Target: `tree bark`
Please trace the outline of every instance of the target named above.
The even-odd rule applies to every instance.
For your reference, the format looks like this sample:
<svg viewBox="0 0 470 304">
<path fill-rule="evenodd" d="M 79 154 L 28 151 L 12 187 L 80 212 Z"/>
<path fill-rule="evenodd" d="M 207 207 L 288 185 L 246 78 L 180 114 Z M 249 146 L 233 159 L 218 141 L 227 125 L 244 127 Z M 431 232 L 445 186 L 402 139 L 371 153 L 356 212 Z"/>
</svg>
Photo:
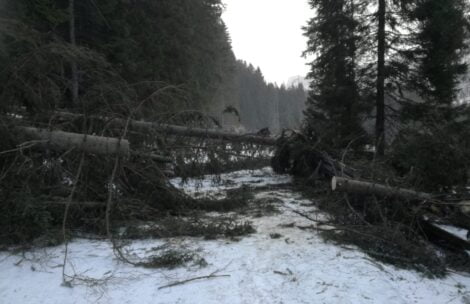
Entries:
<svg viewBox="0 0 470 304">
<path fill-rule="evenodd" d="M 384 197 L 395 197 L 407 200 L 431 200 L 434 198 L 431 194 L 405 189 L 393 187 L 372 183 L 360 181 L 339 177 L 333 177 L 331 185 L 333 191 L 341 191 L 349 193 L 376 195 Z M 457 249 L 470 250 L 470 244 L 469 242 L 454 235 L 439 227 L 430 220 L 423 217 L 420 220 L 420 224 L 422 231 L 427 237 L 441 245 L 444 245 L 441 240 L 445 241 L 445 245 Z"/>
<path fill-rule="evenodd" d="M 18 129 L 28 137 L 34 140 L 40 141 L 41 146 L 46 146 L 55 150 L 64 151 L 74 148 L 85 152 L 100 155 L 115 155 L 123 157 L 134 156 L 144 158 L 148 158 L 161 163 L 169 163 L 173 162 L 173 158 L 152 153 L 132 151 L 128 140 L 115 138 L 89 135 L 59 131 L 52 131 L 29 127 L 19 127 Z"/>
<path fill-rule="evenodd" d="M 70 64 L 71 64 L 71 85 L 72 105 L 75 106 L 78 104 L 79 90 L 79 86 L 78 67 L 77 62 L 73 58 Z M 77 45 L 76 41 L 75 20 L 75 0 L 69 0 L 69 37 L 71 45 L 75 48 Z"/>
<path fill-rule="evenodd" d="M 470 250 L 470 242 L 459 237 L 437 226 L 433 223 L 428 220 L 422 219 L 420 223 L 421 228 L 428 238 L 435 241 L 444 240 L 447 246 L 449 246 L 454 249 Z"/>
<path fill-rule="evenodd" d="M 376 113 L 376 149 L 378 156 L 383 156 L 385 153 L 385 86 L 385 63 L 386 41 L 385 26 L 386 28 L 386 0 L 378 0 L 378 36 L 377 34 L 378 46 L 377 79 Z"/>
<path fill-rule="evenodd" d="M 276 145 L 278 139 L 271 137 L 266 137 L 254 135 L 238 134 L 219 130 L 187 127 L 181 126 L 141 121 L 131 120 L 129 125 L 134 128 L 146 131 L 155 131 L 170 135 L 176 135 L 188 137 L 192 137 L 223 140 L 233 142 L 241 142 L 272 146 Z M 114 119 L 110 119 L 106 117 L 96 117 L 90 116 L 91 119 L 95 118 L 109 121 L 109 125 L 118 127 L 122 127 L 126 125 L 127 121 L 123 119 L 116 118 Z M 56 115 L 63 118 L 70 119 L 74 119 L 83 117 L 83 115 L 63 112 L 57 112 Z"/>
<path fill-rule="evenodd" d="M 132 125 L 136 127 L 140 127 L 146 129 L 153 129 L 160 132 L 171 135 L 178 135 L 190 137 L 194 137 L 211 139 L 215 139 L 224 140 L 232 142 L 240 142 L 258 144 L 272 146 L 276 145 L 277 139 L 270 137 L 265 137 L 253 135 L 239 134 L 229 132 L 210 129 L 196 128 L 186 127 L 173 125 L 163 124 L 156 124 L 147 122 L 133 121 Z"/>
<path fill-rule="evenodd" d="M 351 193 L 366 194 L 375 195 L 385 197 L 397 197 L 408 200 L 430 200 L 434 198 L 431 194 L 405 189 L 388 186 L 379 184 L 362 181 L 355 180 L 347 178 L 336 176 L 332 178 L 331 185 L 333 191 L 339 191 Z"/>
<path fill-rule="evenodd" d="M 28 137 L 32 139 L 41 141 L 41 145 L 47 145 L 53 149 L 63 151 L 75 148 L 88 153 L 103 155 L 116 155 L 126 157 L 131 154 L 129 141 L 122 139 L 89 135 L 59 131 L 52 131 L 29 127 L 19 127 L 19 129 Z"/>
</svg>

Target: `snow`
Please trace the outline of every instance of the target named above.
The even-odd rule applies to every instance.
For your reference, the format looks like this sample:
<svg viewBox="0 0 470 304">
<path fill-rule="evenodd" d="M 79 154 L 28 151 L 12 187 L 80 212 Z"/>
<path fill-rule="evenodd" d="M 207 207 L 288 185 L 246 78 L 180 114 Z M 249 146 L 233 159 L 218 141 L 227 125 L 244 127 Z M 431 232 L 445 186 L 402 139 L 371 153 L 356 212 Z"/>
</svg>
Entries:
<svg viewBox="0 0 470 304">
<path fill-rule="evenodd" d="M 252 170 L 243 170 L 219 175 L 207 175 L 200 179 L 195 178 L 186 180 L 185 182 L 180 178 L 175 178 L 170 180 L 170 183 L 176 187 L 182 190 L 186 193 L 195 197 L 208 196 L 214 196 L 220 198 L 225 196 L 227 190 L 236 189 L 242 186 L 249 186 L 254 188 L 275 185 L 291 183 L 292 180 L 290 176 L 284 175 L 275 175 L 271 168 L 262 168 L 264 169 Z"/>
<path fill-rule="evenodd" d="M 180 304 L 199 303 L 209 304 L 216 303 L 342 303 L 346 304 L 359 303 L 470 303 L 470 278 L 459 274 L 453 274 L 444 279 L 430 280 L 413 271 L 400 270 L 373 260 L 353 248 L 345 248 L 326 243 L 312 229 L 298 229 L 312 226 L 312 222 L 294 212 L 315 212 L 319 220 L 325 216 L 317 211 L 314 204 L 291 190 L 263 190 L 256 194 L 256 198 L 274 198 L 278 200 L 279 214 L 250 218 L 258 233 L 236 240 L 205 240 L 198 238 L 178 238 L 155 240 L 136 241 L 127 247 L 129 255 L 150 256 L 156 247 L 184 248 L 195 252 L 207 261 L 206 268 L 191 264 L 177 269 L 145 269 L 124 264 L 115 258 L 110 243 L 106 241 L 79 239 L 72 242 L 69 247 L 69 259 L 66 270 L 69 275 L 77 274 L 83 280 L 76 280 L 72 288 L 61 286 L 64 246 L 30 251 L 24 254 L 0 253 L 0 300 L 1 304 L 20 303 L 78 303 L 176 303 Z M 290 177 L 273 175 L 269 169 L 255 171 L 244 171 L 223 175 L 222 180 L 231 182 L 221 186 L 222 191 L 245 184 L 256 185 L 272 185 L 288 182 Z M 202 183 L 202 188 L 191 181 L 182 187 L 189 193 L 203 195 L 213 195 L 217 188 L 209 175 Z M 196 280 L 168 288 L 158 288 L 173 283 L 214 273 L 223 277 Z M 271 238 L 272 233 L 279 233 L 281 238 Z"/>
<path fill-rule="evenodd" d="M 464 240 L 467 240 L 467 236 L 468 230 L 466 229 L 460 228 L 453 226 L 449 225 L 437 224 L 433 224 L 440 228 L 454 235 L 455 236 Z"/>
</svg>

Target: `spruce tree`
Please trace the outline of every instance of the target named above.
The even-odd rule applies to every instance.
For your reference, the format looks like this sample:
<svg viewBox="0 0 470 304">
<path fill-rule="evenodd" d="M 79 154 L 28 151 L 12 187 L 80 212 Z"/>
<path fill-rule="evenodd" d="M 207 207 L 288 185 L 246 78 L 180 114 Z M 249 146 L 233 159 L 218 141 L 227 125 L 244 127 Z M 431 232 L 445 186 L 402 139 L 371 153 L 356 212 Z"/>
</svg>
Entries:
<svg viewBox="0 0 470 304">
<path fill-rule="evenodd" d="M 361 24 L 364 28 L 363 32 L 368 41 L 363 43 L 360 48 L 361 58 L 368 58 L 362 61 L 360 69 L 364 74 L 365 79 L 364 84 L 368 91 L 369 98 L 371 95 L 375 101 L 375 143 L 378 156 L 384 156 L 387 140 L 387 136 L 390 132 L 387 128 L 392 120 L 393 111 L 387 110 L 394 108 L 391 103 L 401 102 L 402 96 L 395 94 L 395 90 L 401 92 L 403 83 L 407 81 L 409 67 L 401 53 L 408 48 L 407 36 L 404 32 L 408 27 L 404 23 L 403 13 L 412 1 L 410 0 L 367 0 L 363 2 L 368 8 L 362 12 L 360 19 Z M 373 58 L 373 64 L 369 62 Z M 368 12 L 375 12 L 373 15 Z"/>
<path fill-rule="evenodd" d="M 375 129 L 377 154 L 381 156 L 385 155 L 385 144 L 386 140 L 385 125 L 385 76 L 385 66 L 386 44 L 386 19 L 387 9 L 386 0 L 378 0 L 378 6 L 377 17 L 378 21 L 377 40 L 377 80 L 376 103 L 376 125 Z"/>
<path fill-rule="evenodd" d="M 316 16 L 310 20 L 304 34 L 308 37 L 308 48 L 303 55 L 312 55 L 316 57 L 310 64 L 311 68 L 308 77 L 311 81 L 310 93 L 307 101 L 306 120 L 307 132 L 323 138 L 335 146 L 344 146 L 349 142 L 363 135 L 360 117 L 362 109 L 360 98 L 360 89 L 357 82 L 357 65 L 358 45 L 361 39 L 359 32 L 362 28 L 356 18 L 356 14 L 360 13 L 357 3 L 351 0 L 310 0 L 310 5 L 316 12 Z"/>
<path fill-rule="evenodd" d="M 412 88 L 417 91 L 425 103 L 413 104 L 405 109 L 412 119 L 422 122 L 430 120 L 437 124 L 442 120 L 452 120 L 452 115 L 456 113 L 452 108 L 453 102 L 455 102 L 458 91 L 458 85 L 461 78 L 466 73 L 468 65 L 463 59 L 469 48 L 468 42 L 470 30 L 470 23 L 465 14 L 469 11 L 467 2 L 463 0 L 418 0 L 410 13 L 410 20 L 418 23 L 418 29 L 413 38 L 416 45 L 411 58 L 415 66 L 415 72 L 413 76 Z"/>
<path fill-rule="evenodd" d="M 468 112 L 463 111 L 467 106 L 457 107 L 456 103 L 458 84 L 466 70 L 465 56 L 468 51 L 469 28 L 468 13 L 468 5 L 465 0 L 416 0 L 407 9 L 407 22 L 414 25 L 414 31 L 410 33 L 412 47 L 403 52 L 410 66 L 410 80 L 407 87 L 418 95 L 412 99 L 405 100 L 404 106 L 401 110 L 402 126 L 392 150 L 392 163 L 398 171 L 404 174 L 412 167 L 414 172 L 412 176 L 414 182 L 426 191 L 449 190 L 458 185 L 464 185 L 467 181 L 470 150 L 470 130 L 468 120 Z"/>
</svg>

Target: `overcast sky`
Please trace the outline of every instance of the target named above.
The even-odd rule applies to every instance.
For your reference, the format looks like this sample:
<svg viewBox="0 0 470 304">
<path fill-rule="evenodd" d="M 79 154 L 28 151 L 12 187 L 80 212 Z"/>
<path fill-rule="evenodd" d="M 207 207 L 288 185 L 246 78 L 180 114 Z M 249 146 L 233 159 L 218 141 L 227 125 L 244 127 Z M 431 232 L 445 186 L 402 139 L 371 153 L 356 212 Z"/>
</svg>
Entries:
<svg viewBox="0 0 470 304">
<path fill-rule="evenodd" d="M 281 84 L 287 81 L 289 77 L 299 75 L 305 76 L 309 68 L 305 65 L 306 60 L 300 56 L 306 47 L 306 39 L 302 34 L 301 27 L 305 25 L 312 14 L 307 0 L 224 0 L 226 8 L 223 18 L 229 30 L 232 41 L 233 49 L 237 58 L 241 59 L 260 67 L 267 81 Z"/>
</svg>

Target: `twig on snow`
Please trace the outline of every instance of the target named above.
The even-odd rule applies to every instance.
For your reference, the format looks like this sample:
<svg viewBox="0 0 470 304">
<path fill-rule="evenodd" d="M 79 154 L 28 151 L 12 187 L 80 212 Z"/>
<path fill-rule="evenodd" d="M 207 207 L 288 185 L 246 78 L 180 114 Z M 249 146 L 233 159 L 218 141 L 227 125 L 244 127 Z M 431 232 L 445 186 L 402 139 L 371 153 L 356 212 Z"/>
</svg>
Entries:
<svg viewBox="0 0 470 304">
<path fill-rule="evenodd" d="M 230 277 L 230 275 L 217 275 L 217 273 L 221 270 L 216 270 L 216 271 L 206 276 L 202 276 L 196 277 L 181 281 L 174 282 L 167 285 L 162 286 L 158 288 L 159 290 L 185 284 L 193 281 L 207 279 L 217 278 L 226 277 Z"/>
<path fill-rule="evenodd" d="M 159 290 L 185 284 L 193 281 L 207 279 L 217 278 L 226 277 L 230 277 L 230 275 L 218 275 L 218 273 L 228 268 L 232 261 L 229 263 L 224 267 L 216 270 L 210 274 L 206 276 L 201 276 L 188 279 L 181 281 L 172 282 L 172 283 L 162 286 L 158 288 Z"/>
</svg>

